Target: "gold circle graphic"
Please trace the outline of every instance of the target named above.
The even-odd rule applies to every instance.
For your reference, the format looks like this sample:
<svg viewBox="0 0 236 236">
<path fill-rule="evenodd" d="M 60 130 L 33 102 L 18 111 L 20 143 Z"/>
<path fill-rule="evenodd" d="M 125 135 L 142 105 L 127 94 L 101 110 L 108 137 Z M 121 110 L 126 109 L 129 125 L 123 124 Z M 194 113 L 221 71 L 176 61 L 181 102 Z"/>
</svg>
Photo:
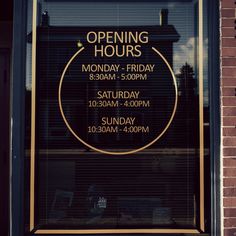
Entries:
<svg viewBox="0 0 236 236">
<path fill-rule="evenodd" d="M 178 91 L 176 78 L 172 69 L 170 65 L 163 55 L 159 52 L 156 48 L 152 47 L 152 50 L 158 54 L 165 63 L 171 73 L 175 89 L 175 101 L 172 113 L 165 127 L 159 135 L 153 140 L 147 144 L 139 148 L 127 151 L 123 151 L 119 152 L 111 151 L 106 150 L 97 148 L 93 146 L 86 142 L 77 135 L 71 127 L 66 118 L 63 109 L 61 99 L 61 93 L 64 77 L 68 68 L 73 60 L 78 56 L 80 52 L 84 50 L 84 47 L 82 47 L 73 55 L 66 65 L 61 76 L 59 84 L 58 92 L 58 96 L 59 108 L 63 119 L 66 125 L 69 130 L 74 136 L 74 137 L 86 146 L 91 149 L 95 151 L 103 154 L 116 155 L 126 155 L 136 153 L 143 150 L 147 148 L 153 144 L 162 137 L 169 127 L 172 122 L 175 115 L 177 109 L 178 99 Z"/>
</svg>

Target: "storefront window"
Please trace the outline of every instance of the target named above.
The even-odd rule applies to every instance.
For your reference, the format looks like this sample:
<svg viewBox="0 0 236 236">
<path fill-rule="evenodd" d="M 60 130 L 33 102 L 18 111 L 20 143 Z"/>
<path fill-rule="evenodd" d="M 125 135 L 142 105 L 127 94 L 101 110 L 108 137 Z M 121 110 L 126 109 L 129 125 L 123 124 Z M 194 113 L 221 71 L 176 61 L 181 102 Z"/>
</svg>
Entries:
<svg viewBox="0 0 236 236">
<path fill-rule="evenodd" d="M 205 210 L 204 204 L 209 203 L 208 167 L 209 157 L 209 124 L 207 30 L 206 1 L 200 0 L 170 1 L 78 1 L 33 0 L 28 2 L 27 68 L 26 85 L 26 134 L 25 203 L 25 228 L 27 232 L 52 234 L 63 233 L 67 234 L 122 233 L 195 233 L 208 232 L 208 223 L 209 215 Z"/>
</svg>

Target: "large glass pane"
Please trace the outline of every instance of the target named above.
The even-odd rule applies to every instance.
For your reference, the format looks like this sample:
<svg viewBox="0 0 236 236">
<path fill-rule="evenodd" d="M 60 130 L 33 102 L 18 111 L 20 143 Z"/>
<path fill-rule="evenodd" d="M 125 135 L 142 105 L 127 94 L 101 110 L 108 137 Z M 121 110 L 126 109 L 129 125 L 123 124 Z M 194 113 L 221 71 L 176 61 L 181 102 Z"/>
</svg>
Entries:
<svg viewBox="0 0 236 236">
<path fill-rule="evenodd" d="M 208 174 L 209 146 L 208 83 L 207 32 L 205 11 L 199 11 L 202 7 L 202 1 L 189 0 L 183 1 L 59 1 L 42 0 L 28 2 L 28 36 L 26 66 L 26 174 L 26 231 L 35 230 L 48 230 L 47 233 L 56 233 L 52 230 L 75 230 L 79 233 L 83 230 L 113 230 L 128 233 L 137 230 L 161 232 L 191 233 L 205 231 L 205 224 L 209 216 L 204 213 L 204 204 L 208 194 L 204 192 L 204 172 Z"/>
</svg>

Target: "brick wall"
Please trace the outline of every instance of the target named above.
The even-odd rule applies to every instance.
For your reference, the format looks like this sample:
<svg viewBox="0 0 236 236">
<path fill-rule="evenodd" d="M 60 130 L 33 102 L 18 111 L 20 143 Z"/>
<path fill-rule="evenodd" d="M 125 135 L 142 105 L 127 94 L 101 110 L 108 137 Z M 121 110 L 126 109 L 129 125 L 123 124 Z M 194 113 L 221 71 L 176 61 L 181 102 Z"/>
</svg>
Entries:
<svg viewBox="0 0 236 236">
<path fill-rule="evenodd" d="M 236 236 L 236 37 L 235 39 L 236 32 L 235 28 L 236 24 L 236 0 L 221 0 L 221 63 L 222 67 L 221 74 L 221 87 L 222 119 L 222 126 L 223 162 L 223 212 L 224 236 Z"/>
</svg>

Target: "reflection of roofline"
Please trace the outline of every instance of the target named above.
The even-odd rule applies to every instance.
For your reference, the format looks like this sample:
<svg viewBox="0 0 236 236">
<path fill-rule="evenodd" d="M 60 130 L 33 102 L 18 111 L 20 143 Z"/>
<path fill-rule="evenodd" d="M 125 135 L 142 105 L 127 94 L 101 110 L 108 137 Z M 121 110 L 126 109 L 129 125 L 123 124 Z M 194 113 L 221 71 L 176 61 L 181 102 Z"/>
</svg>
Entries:
<svg viewBox="0 0 236 236">
<path fill-rule="evenodd" d="M 92 30 L 95 31 L 124 31 L 147 31 L 149 34 L 149 41 L 167 41 L 176 42 L 179 40 L 180 36 L 173 25 L 159 26 L 161 25 L 155 25 L 151 26 L 100 26 L 93 26 L 95 27 L 89 26 L 54 26 L 42 27 L 38 27 L 38 31 L 40 34 L 40 41 L 65 42 L 72 42 L 80 40 L 82 41 L 86 41 L 86 33 Z M 30 33 L 28 36 L 28 42 L 31 43 L 32 34 Z M 48 33 L 50 32 L 50 38 Z"/>
</svg>

